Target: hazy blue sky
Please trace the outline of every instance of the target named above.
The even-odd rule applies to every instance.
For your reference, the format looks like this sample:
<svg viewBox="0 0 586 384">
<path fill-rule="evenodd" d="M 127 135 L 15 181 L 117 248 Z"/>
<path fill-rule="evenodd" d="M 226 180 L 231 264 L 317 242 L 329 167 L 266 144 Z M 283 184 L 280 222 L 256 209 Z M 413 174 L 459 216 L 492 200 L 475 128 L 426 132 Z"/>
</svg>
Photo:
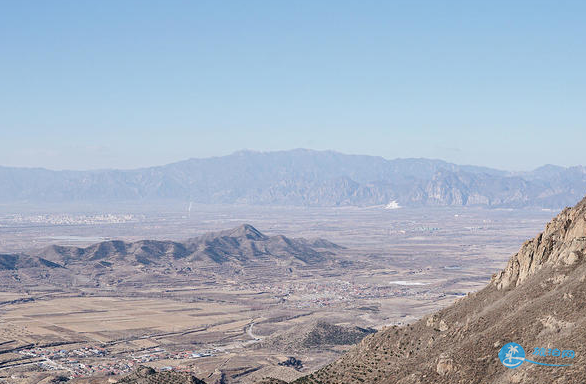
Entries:
<svg viewBox="0 0 586 384">
<path fill-rule="evenodd" d="M 301 147 L 394 157 L 429 157 L 516 170 L 533 168 L 546 162 L 562 165 L 586 164 L 586 1 L 434 1 L 169 1 L 42 0 L 1 2 L 0 16 L 0 165 L 79 169 L 112 167 L 125 168 L 166 163 L 187 158 L 227 154 L 239 149 L 274 150 Z"/>
</svg>

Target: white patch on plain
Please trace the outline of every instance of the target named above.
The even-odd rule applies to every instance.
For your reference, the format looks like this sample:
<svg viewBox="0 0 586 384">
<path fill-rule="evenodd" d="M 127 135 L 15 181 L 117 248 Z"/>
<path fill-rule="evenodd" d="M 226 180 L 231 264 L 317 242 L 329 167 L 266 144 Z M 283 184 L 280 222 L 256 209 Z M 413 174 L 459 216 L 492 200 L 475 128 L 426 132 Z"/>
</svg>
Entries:
<svg viewBox="0 0 586 384">
<path fill-rule="evenodd" d="M 395 200 L 391 200 L 385 207 L 385 209 L 396 209 L 401 208 L 397 201 Z"/>
<path fill-rule="evenodd" d="M 400 280 L 402 281 L 390 281 L 389 284 L 401 285 L 406 286 L 417 286 L 424 285 L 427 283 L 416 282 L 404 281 Z"/>
</svg>

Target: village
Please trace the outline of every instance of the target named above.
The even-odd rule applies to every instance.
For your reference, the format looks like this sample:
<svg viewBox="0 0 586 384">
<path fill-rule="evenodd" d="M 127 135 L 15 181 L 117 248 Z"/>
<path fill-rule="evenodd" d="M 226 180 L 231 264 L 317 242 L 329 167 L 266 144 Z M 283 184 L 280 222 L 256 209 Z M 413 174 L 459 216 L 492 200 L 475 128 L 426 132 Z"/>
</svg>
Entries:
<svg viewBox="0 0 586 384">
<path fill-rule="evenodd" d="M 408 296 L 426 298 L 437 297 L 439 293 L 427 288 L 425 283 L 400 284 L 390 281 L 387 285 L 379 284 L 351 282 L 340 280 L 327 280 L 315 281 L 302 281 L 258 284 L 248 284 L 240 286 L 242 290 L 250 290 L 270 292 L 286 307 L 303 308 L 318 308 L 342 305 L 359 300 L 369 300 Z"/>
<path fill-rule="evenodd" d="M 172 352 L 160 347 L 156 347 L 123 356 L 119 353 L 113 354 L 103 347 L 99 346 L 89 346 L 72 349 L 43 348 L 39 347 L 18 351 L 22 355 L 34 358 L 44 359 L 35 363 L 43 370 L 70 371 L 70 378 L 92 376 L 97 374 L 106 375 L 117 375 L 131 372 L 136 366 L 163 360 L 178 360 L 182 361 L 199 358 L 213 356 L 215 351 L 206 350 L 201 352 L 188 350 Z M 188 367 L 182 364 L 162 366 L 159 370 L 191 371 Z M 98 363 L 94 363 L 92 359 L 100 359 Z"/>
</svg>

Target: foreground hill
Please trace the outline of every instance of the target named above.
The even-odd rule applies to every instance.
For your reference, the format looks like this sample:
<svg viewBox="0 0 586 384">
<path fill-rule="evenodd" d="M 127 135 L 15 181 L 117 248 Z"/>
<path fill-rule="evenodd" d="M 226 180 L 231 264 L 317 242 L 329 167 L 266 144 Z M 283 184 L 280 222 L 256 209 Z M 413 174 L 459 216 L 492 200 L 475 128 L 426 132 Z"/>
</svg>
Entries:
<svg viewBox="0 0 586 384">
<path fill-rule="evenodd" d="M 295 384 L 310 383 L 389 383 L 411 384 L 420 383 L 586 383 L 586 263 L 584 259 L 586 250 L 586 198 L 574 207 L 563 211 L 545 227 L 544 232 L 522 246 L 519 252 L 511 258 L 506 268 L 495 276 L 487 287 L 434 314 L 430 315 L 411 325 L 403 327 L 389 327 L 364 339 L 348 353 L 333 363 L 306 377 L 296 380 Z M 514 369 L 506 368 L 499 359 L 500 349 L 511 342 L 519 344 L 524 350 L 528 359 L 539 364 L 526 361 Z M 574 357 L 560 356 L 565 349 L 574 351 Z M 571 364 L 569 366 L 545 366 L 540 364 Z"/>
<path fill-rule="evenodd" d="M 168 199 L 203 203 L 303 205 L 320 206 L 357 205 L 380 205 L 395 201 L 402 206 L 457 206 L 518 207 L 533 206 L 555 208 L 575 203 L 586 188 L 586 167 L 565 168 L 553 166 L 545 166 L 527 173 L 513 173 L 482 167 L 456 165 L 439 160 L 419 159 L 403 159 L 387 160 L 381 157 L 349 155 L 328 151 L 299 150 L 263 153 L 247 151 L 238 152 L 228 156 L 188 160 L 167 165 L 133 170 L 66 171 L 0 167 L 0 202 L 26 201 L 51 202 L 91 201 L 96 202 Z"/>
</svg>

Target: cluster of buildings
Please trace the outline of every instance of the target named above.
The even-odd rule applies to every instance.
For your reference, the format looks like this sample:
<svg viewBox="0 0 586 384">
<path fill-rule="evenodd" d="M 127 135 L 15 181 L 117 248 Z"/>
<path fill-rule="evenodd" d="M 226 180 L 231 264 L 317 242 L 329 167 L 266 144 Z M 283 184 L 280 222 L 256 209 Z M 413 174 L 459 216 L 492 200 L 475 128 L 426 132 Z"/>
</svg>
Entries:
<svg viewBox="0 0 586 384">
<path fill-rule="evenodd" d="M 339 280 L 325 281 L 297 282 L 276 284 L 266 283 L 252 289 L 271 292 L 276 297 L 281 299 L 284 304 L 297 308 L 306 308 L 327 307 L 350 302 L 360 299 L 377 299 L 394 297 L 409 296 L 413 295 L 412 287 L 397 285 L 390 285 L 362 284 Z"/>
<path fill-rule="evenodd" d="M 93 214 L 95 215 L 85 214 L 74 215 L 66 214 L 51 214 L 29 215 L 15 214 L 4 218 L 3 220 L 15 224 L 28 224 L 32 223 L 37 224 L 74 225 L 85 224 L 89 225 L 94 224 L 112 224 L 132 222 L 138 221 L 139 218 L 131 214 L 108 214 Z"/>
<path fill-rule="evenodd" d="M 36 348 L 27 349 L 19 351 L 20 354 L 35 357 L 44 357 L 50 359 L 63 359 L 95 357 L 104 357 L 107 353 L 106 348 L 96 347 L 84 347 L 70 350 L 45 348 L 38 347 Z"/>
<path fill-rule="evenodd" d="M 161 360 L 172 359 L 187 359 L 198 358 L 202 357 L 213 356 L 213 351 L 198 352 L 187 350 L 186 351 L 172 352 L 166 351 L 165 349 L 158 347 L 160 348 L 155 348 L 147 352 L 140 355 L 131 354 L 130 358 L 133 363 L 144 363 Z"/>
<path fill-rule="evenodd" d="M 69 350 L 62 349 L 40 348 L 33 348 L 19 351 L 19 353 L 27 356 L 44 358 L 36 364 L 42 369 L 47 370 L 65 370 L 70 372 L 70 377 L 84 377 L 99 374 L 112 374 L 117 375 L 127 373 L 131 371 L 137 366 L 146 363 L 162 360 L 187 360 L 209 356 L 213 356 L 213 351 L 207 351 L 202 352 L 190 351 L 169 352 L 162 348 L 155 348 L 142 353 L 140 355 L 132 353 L 125 357 L 108 358 L 108 351 L 100 347 L 85 347 Z M 179 370 L 183 371 L 188 370 L 186 367 L 178 366 L 166 366 L 163 370 Z"/>
</svg>

